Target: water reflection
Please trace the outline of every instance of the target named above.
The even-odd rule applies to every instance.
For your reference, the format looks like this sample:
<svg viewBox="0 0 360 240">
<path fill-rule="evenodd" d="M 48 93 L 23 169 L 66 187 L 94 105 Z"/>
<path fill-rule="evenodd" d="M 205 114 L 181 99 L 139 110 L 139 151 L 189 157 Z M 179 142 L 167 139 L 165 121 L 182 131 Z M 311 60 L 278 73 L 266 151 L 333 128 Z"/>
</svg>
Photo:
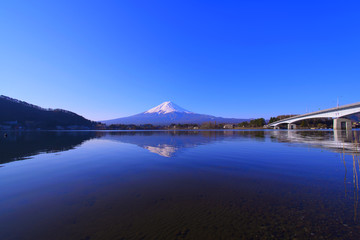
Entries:
<svg viewBox="0 0 360 240">
<path fill-rule="evenodd" d="M 148 150 L 149 151 L 164 157 L 173 157 L 183 149 L 196 147 L 200 145 L 205 145 L 226 140 L 239 139 L 253 139 L 257 141 L 266 141 L 270 139 L 271 141 L 304 144 L 313 147 L 326 149 L 337 152 L 352 153 L 357 153 L 359 146 L 359 135 L 357 131 L 343 131 L 339 130 L 337 131 L 170 131 L 128 132 L 116 132 L 102 133 L 101 138 L 109 140 L 133 144 Z"/>
<path fill-rule="evenodd" d="M 187 148 L 192 148 L 201 145 L 208 144 L 214 141 L 219 141 L 225 137 L 224 132 L 214 132 L 206 131 L 208 132 L 188 131 L 155 131 L 153 132 L 112 132 L 103 136 L 103 139 L 120 142 L 132 144 L 136 145 L 158 155 L 165 157 L 174 157 L 176 153 L 181 152 L 181 150 Z"/>
<path fill-rule="evenodd" d="M 359 198 L 359 193 L 358 176 L 358 168 L 360 167 L 359 162 L 358 155 L 357 158 L 357 162 L 354 155 L 353 156 L 353 180 L 354 188 L 353 192 L 354 196 L 353 195 L 354 201 L 354 221 L 356 221 L 357 213 L 358 204 Z"/>
<path fill-rule="evenodd" d="M 314 147 L 321 148 L 337 152 L 352 153 L 357 153 L 359 146 L 359 136 L 358 131 L 352 131 L 332 130 L 330 131 L 274 131 L 268 132 L 271 138 L 279 142 L 298 143 L 305 144 L 309 146 Z"/>
<path fill-rule="evenodd" d="M 74 148 L 91 139 L 95 138 L 99 136 L 99 134 L 95 132 L 65 131 L 42 132 L 38 131 L 32 132 L 8 132 L 6 138 L 0 138 L 0 164 L 2 164 L 14 161 L 28 159 L 32 156 L 36 155 L 40 153 L 46 153 L 66 151 Z M 4 134 L 0 134 L 2 136 Z"/>
<path fill-rule="evenodd" d="M 343 148 L 340 157 L 344 165 L 345 172 L 344 176 L 344 180 L 345 198 L 348 198 L 346 185 L 347 181 L 347 174 L 346 157 L 346 153 L 350 153 L 352 157 L 352 180 L 353 188 L 352 193 L 353 191 L 354 213 L 354 221 L 358 220 L 357 219 L 357 213 L 359 198 L 359 184 L 360 164 L 360 160 L 358 148 L 358 132 L 354 132 L 348 131 L 345 133 L 341 132 L 337 132 L 333 133 L 338 137 L 334 139 L 336 139 L 340 142 L 340 146 L 342 142 Z M 346 149 L 345 150 L 345 145 L 346 141 L 348 145 Z M 339 139 L 339 138 L 340 133 L 343 137 Z"/>
<path fill-rule="evenodd" d="M 199 131 L 105 132 L 36 132 L 10 133 L 9 138 L 0 140 L 1 159 L 4 167 L 0 169 L 0 225 L 4 227 L 0 233 L 0 239 L 204 239 L 257 239 L 261 235 L 265 239 L 360 239 L 360 224 L 358 213 L 360 171 L 358 150 L 359 132 L 307 131 Z M 25 158 L 30 160 L 10 164 L 5 163 Z M 54 152 L 65 151 L 60 154 L 37 154 L 45 152 Z"/>
<path fill-rule="evenodd" d="M 246 137 L 253 138 L 257 140 L 264 140 L 265 136 L 264 131 L 149 131 L 145 132 L 140 131 L 136 132 L 109 132 L 101 137 L 104 139 L 126 143 L 133 144 L 148 150 L 149 151 L 164 157 L 174 157 L 183 150 L 189 148 L 193 148 L 202 145 L 207 145 L 213 142 L 217 142 L 234 139 L 241 137 Z"/>
<path fill-rule="evenodd" d="M 100 132 L 97 136 L 108 140 L 122 142 L 136 145 L 161 156 L 166 157 L 173 157 L 182 150 L 188 148 L 193 148 L 199 146 L 227 140 L 242 139 L 252 139 L 258 141 L 266 141 L 270 139 L 271 141 L 304 144 L 313 147 L 321 148 L 337 152 L 352 153 L 358 153 L 359 145 L 359 136 L 358 131 L 307 131 L 233 131 L 152 131 L 144 132 L 140 131 L 136 132 Z"/>
<path fill-rule="evenodd" d="M 306 144 L 308 146 L 326 149 L 337 152 L 350 154 L 353 153 L 357 154 L 359 150 L 359 136 L 358 131 L 123 131 L 112 132 L 102 131 L 97 132 L 91 131 L 53 131 L 51 132 L 10 132 L 7 138 L 0 138 L 0 164 L 18 160 L 23 160 L 43 152 L 48 153 L 66 151 L 74 148 L 82 144 L 87 141 L 95 138 L 136 145 L 160 156 L 169 158 L 175 156 L 180 153 L 185 149 L 227 140 L 242 139 L 252 139 L 258 141 L 268 141 L 286 143 Z"/>
</svg>

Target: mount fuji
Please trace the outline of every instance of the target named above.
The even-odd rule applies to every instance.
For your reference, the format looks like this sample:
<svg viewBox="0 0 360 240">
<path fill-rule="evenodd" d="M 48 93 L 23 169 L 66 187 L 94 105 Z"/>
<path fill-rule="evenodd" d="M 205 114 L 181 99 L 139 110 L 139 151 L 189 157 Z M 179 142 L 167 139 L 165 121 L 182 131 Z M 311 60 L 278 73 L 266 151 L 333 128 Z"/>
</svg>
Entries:
<svg viewBox="0 0 360 240">
<path fill-rule="evenodd" d="M 182 108 L 175 104 L 169 101 L 168 101 L 161 104 L 142 113 L 127 117 L 119 118 L 110 120 L 102 121 L 104 123 L 108 125 L 115 124 L 134 124 L 138 125 L 145 124 L 161 125 L 180 124 L 200 124 L 204 122 L 230 123 L 238 123 L 250 120 L 248 119 L 225 118 L 202 114 L 197 114 Z"/>
</svg>

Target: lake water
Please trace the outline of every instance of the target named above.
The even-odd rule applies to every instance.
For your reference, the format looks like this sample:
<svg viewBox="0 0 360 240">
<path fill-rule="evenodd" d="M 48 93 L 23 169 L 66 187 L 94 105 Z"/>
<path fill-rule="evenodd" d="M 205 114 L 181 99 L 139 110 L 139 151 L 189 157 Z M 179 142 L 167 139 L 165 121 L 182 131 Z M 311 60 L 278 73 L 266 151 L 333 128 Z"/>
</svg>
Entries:
<svg viewBox="0 0 360 240">
<path fill-rule="evenodd" d="M 1 132 L 0 145 L 0 239 L 147 239 L 360 239 L 360 222 L 358 177 L 360 173 L 359 158 L 359 132 L 325 131 L 270 131 L 151 131 L 85 132 L 81 131 L 67 132 L 11 132 L 6 139 Z"/>
</svg>

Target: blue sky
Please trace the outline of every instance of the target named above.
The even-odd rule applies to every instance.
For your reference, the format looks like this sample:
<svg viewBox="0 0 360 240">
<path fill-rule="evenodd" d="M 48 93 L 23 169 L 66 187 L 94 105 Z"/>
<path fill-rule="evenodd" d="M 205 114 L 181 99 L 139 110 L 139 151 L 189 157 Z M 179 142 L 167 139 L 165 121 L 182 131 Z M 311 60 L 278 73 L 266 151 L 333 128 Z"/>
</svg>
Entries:
<svg viewBox="0 0 360 240">
<path fill-rule="evenodd" d="M 359 102 L 360 72 L 360 14 L 358 1 L 150 1 L 10 1 L 0 1 L 0 94 L 23 100 L 43 107 L 62 108 L 76 112 L 92 120 L 103 120 L 136 114 L 169 100 L 190 111 L 226 117 L 250 118 L 302 113 L 336 106 L 337 96 L 342 104 Z"/>
</svg>

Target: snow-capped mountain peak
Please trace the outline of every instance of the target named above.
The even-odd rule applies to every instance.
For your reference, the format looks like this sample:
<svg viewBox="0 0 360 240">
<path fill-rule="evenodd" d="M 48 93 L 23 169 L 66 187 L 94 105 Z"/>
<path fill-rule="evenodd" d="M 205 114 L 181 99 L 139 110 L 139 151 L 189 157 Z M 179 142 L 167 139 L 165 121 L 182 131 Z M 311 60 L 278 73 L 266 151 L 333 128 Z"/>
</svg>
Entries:
<svg viewBox="0 0 360 240">
<path fill-rule="evenodd" d="M 194 113 L 182 108 L 175 104 L 169 101 L 167 101 L 145 112 L 140 113 L 132 116 L 102 121 L 103 122 L 108 125 L 115 124 L 133 124 L 137 125 L 148 124 L 163 126 L 163 125 L 178 124 L 201 124 L 205 122 L 230 123 L 238 123 L 249 120 L 247 119 L 223 118 L 209 115 L 201 114 Z"/>
<path fill-rule="evenodd" d="M 163 103 L 143 113 L 152 113 L 165 114 L 173 112 L 190 113 L 192 113 L 189 111 L 184 109 L 173 103 L 169 101 L 167 101 Z"/>
</svg>

